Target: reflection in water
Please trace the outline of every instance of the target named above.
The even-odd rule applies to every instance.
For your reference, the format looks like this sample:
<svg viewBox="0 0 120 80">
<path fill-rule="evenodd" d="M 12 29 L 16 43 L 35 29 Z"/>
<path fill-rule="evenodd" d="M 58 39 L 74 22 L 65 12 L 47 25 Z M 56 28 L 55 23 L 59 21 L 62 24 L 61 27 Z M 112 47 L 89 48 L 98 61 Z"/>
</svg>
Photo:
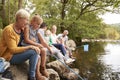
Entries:
<svg viewBox="0 0 120 80">
<path fill-rule="evenodd" d="M 106 53 L 108 54 L 104 55 L 103 55 L 102 59 L 105 63 L 107 65 L 111 66 L 111 70 L 112 68 L 114 72 L 115 70 L 115 72 L 118 71 L 120 72 L 120 61 L 119 63 L 120 59 L 120 45 L 114 44 L 107 44 L 105 48 L 105 52 L 108 51 L 110 51 Z"/>
<path fill-rule="evenodd" d="M 74 55 L 77 59 L 74 66 L 80 69 L 80 74 L 83 78 L 84 76 L 84 79 L 89 80 L 120 80 L 120 57 L 119 59 L 120 55 L 120 44 L 116 43 L 89 43 L 89 46 L 90 48 L 88 52 L 84 52 L 82 47 L 81 47 L 78 49 L 76 51 Z"/>
</svg>

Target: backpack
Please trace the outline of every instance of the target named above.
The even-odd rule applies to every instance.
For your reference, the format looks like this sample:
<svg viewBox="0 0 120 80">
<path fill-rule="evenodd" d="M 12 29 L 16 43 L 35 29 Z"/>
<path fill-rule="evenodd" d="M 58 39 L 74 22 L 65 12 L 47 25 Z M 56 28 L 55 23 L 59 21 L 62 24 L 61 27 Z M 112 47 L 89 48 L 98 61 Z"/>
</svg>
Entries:
<svg viewBox="0 0 120 80">
<path fill-rule="evenodd" d="M 5 60 L 4 58 L 0 57 L 0 73 L 3 73 L 9 66 L 10 68 L 10 63 L 6 61 Z"/>
<path fill-rule="evenodd" d="M 4 58 L 0 57 L 0 80 L 13 80 L 12 72 L 10 71 L 9 66 L 10 68 L 10 63 L 6 61 L 5 60 Z"/>
</svg>

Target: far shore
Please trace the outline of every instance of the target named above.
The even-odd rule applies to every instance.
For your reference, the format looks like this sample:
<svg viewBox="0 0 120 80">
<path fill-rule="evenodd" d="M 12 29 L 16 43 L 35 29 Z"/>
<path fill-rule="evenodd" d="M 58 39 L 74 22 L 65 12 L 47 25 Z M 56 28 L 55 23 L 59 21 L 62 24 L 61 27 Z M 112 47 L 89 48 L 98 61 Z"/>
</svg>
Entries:
<svg viewBox="0 0 120 80">
<path fill-rule="evenodd" d="M 120 42 L 120 40 L 116 40 L 106 39 L 82 39 L 82 42 Z"/>
</svg>

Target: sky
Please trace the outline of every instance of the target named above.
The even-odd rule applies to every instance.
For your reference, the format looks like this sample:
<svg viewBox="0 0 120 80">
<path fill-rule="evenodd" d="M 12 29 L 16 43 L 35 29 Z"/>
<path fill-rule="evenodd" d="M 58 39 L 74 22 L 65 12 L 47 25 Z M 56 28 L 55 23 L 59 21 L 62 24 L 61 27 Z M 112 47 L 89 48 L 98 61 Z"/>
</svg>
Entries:
<svg viewBox="0 0 120 80">
<path fill-rule="evenodd" d="M 103 22 L 105 22 L 107 24 L 111 24 L 120 23 L 120 14 L 110 13 L 106 12 L 108 13 L 103 14 L 105 15 L 100 15 L 101 18 L 103 18 Z"/>
</svg>

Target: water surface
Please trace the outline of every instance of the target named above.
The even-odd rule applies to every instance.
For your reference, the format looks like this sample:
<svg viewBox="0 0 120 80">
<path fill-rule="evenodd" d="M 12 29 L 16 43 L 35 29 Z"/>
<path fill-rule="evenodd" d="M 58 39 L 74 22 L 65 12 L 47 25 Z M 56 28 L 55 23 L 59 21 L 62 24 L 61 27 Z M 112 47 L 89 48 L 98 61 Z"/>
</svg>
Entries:
<svg viewBox="0 0 120 80">
<path fill-rule="evenodd" d="M 120 43 L 111 43 L 95 42 L 97 43 L 93 42 L 95 43 L 86 43 L 89 44 L 89 50 L 88 52 L 84 52 L 84 51 L 83 47 L 79 47 L 75 52 L 74 55 L 77 59 L 74 66 L 78 68 L 79 68 L 80 72 L 80 74 L 84 79 L 89 80 L 120 80 Z"/>
</svg>

